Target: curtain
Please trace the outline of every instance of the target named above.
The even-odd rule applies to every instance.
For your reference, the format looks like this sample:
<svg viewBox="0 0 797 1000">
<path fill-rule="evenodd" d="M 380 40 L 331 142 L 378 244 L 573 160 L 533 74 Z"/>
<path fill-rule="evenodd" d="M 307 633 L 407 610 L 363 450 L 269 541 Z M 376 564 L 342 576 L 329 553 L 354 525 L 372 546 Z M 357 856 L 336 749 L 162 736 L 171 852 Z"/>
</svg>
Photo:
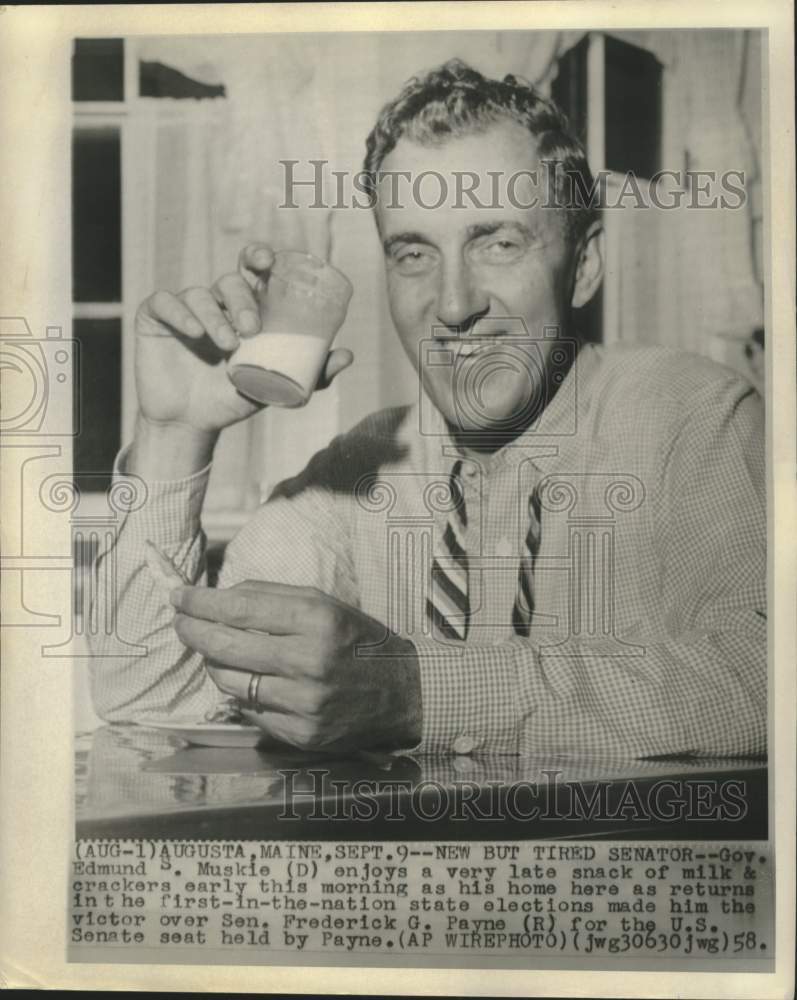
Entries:
<svg viewBox="0 0 797 1000">
<path fill-rule="evenodd" d="M 761 96 L 760 31 L 624 32 L 622 37 L 653 52 L 663 64 L 662 127 L 662 168 L 679 171 L 744 171 L 746 202 L 741 208 L 655 210 L 619 209 L 607 214 L 612 237 L 610 255 L 617 305 L 615 339 L 630 342 L 658 343 L 701 353 L 746 370 L 742 345 L 756 327 L 763 325 L 763 286 L 761 234 Z"/>
</svg>

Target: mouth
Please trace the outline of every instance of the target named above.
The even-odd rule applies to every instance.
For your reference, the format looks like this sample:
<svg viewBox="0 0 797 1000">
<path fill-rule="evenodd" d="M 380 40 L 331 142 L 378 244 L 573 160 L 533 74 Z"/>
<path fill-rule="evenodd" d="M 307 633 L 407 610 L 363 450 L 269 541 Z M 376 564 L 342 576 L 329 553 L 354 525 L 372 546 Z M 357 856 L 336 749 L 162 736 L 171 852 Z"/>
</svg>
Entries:
<svg viewBox="0 0 797 1000">
<path fill-rule="evenodd" d="M 494 348 L 500 342 L 509 335 L 509 331 L 503 330 L 498 330 L 488 333 L 480 333 L 439 339 L 440 346 L 451 351 L 456 360 L 466 359 Z"/>
<path fill-rule="evenodd" d="M 525 323 L 520 317 L 504 316 L 486 316 L 477 320 L 466 333 L 451 331 L 450 335 L 436 336 L 443 348 L 451 351 L 453 357 L 456 361 L 468 359 L 494 349 L 500 344 L 506 344 L 508 340 L 514 348 L 522 350 L 529 339 L 528 329 Z"/>
</svg>

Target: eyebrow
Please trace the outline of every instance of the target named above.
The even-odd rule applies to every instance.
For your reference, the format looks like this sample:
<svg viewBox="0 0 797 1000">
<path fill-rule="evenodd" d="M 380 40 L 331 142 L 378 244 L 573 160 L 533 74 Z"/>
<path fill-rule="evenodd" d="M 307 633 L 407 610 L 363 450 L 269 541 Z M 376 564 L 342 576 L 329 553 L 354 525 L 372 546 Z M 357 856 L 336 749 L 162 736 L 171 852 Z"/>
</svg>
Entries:
<svg viewBox="0 0 797 1000">
<path fill-rule="evenodd" d="M 496 220 L 496 221 L 470 225 L 467 229 L 467 236 L 469 240 L 494 234 L 499 231 L 508 229 L 514 231 L 527 238 L 532 238 L 534 234 L 530 227 L 520 222 L 509 220 Z M 428 246 L 434 246 L 433 242 L 419 232 L 409 231 L 392 235 L 383 241 L 383 249 L 386 254 L 390 253 L 397 245 L 415 243 Z"/>
<path fill-rule="evenodd" d="M 510 229 L 526 237 L 533 237 L 533 232 L 530 227 L 520 222 L 508 220 L 497 220 L 494 222 L 490 222 L 470 225 L 467 231 L 470 239 L 491 235 L 501 230 Z"/>
</svg>

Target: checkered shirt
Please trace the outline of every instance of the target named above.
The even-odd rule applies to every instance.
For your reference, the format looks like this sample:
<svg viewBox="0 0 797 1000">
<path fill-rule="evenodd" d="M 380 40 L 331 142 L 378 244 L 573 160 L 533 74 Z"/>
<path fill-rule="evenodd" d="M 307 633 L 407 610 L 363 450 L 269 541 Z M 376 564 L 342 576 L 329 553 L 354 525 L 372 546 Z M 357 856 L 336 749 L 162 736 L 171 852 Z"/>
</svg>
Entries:
<svg viewBox="0 0 797 1000">
<path fill-rule="evenodd" d="M 360 609 L 412 640 L 418 653 L 423 701 L 423 736 L 415 753 L 575 753 L 643 757 L 668 754 L 740 755 L 766 750 L 766 498 L 763 401 L 742 377 L 704 358 L 658 348 L 586 346 L 542 414 L 522 436 L 482 459 L 466 456 L 462 478 L 466 505 L 471 621 L 466 642 L 442 642 L 431 633 L 425 610 L 431 554 L 447 520 L 446 485 L 459 453 L 426 396 L 416 406 L 376 412 L 314 457 L 302 473 L 280 485 L 227 547 L 219 587 L 255 578 L 316 587 Z M 147 503 L 124 519 L 115 542 L 117 630 L 124 639 L 147 645 L 146 657 L 103 657 L 107 637 L 92 636 L 91 681 L 97 713 L 109 721 L 176 714 L 202 717 L 221 697 L 198 656 L 183 647 L 171 626 L 173 613 L 144 563 L 144 541 L 153 540 L 192 581 L 203 582 L 205 541 L 199 520 L 210 469 L 181 481 L 150 483 Z M 541 542 L 534 568 L 534 618 L 529 636 L 516 635 L 511 624 L 532 490 L 541 489 Z M 115 474 L 124 479 L 124 451 Z"/>
</svg>

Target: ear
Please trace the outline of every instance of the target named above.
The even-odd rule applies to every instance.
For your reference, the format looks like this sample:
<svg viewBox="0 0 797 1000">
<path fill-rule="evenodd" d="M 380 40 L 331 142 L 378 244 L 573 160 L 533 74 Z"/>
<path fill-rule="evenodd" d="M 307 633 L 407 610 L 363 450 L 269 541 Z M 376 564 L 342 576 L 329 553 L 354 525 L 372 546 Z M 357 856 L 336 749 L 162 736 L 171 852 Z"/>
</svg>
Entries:
<svg viewBox="0 0 797 1000">
<path fill-rule="evenodd" d="M 602 224 L 597 220 L 590 226 L 581 240 L 578 258 L 575 270 L 571 300 L 572 307 L 577 308 L 585 306 L 592 298 L 599 288 L 603 278 L 604 268 L 604 252 L 605 238 Z"/>
</svg>

